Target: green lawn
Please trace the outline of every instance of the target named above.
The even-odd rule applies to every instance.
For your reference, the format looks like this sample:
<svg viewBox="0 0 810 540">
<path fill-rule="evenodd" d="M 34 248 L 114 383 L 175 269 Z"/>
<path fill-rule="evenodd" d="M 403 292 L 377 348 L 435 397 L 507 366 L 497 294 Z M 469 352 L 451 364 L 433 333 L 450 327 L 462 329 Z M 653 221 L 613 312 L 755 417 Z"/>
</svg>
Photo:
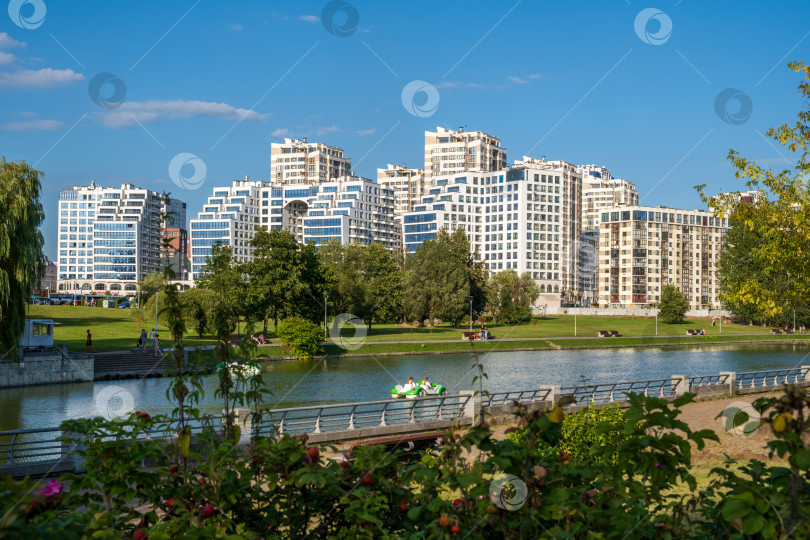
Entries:
<svg viewBox="0 0 810 540">
<path fill-rule="evenodd" d="M 661 343 L 709 343 L 719 341 L 757 339 L 762 336 L 771 339 L 791 339 L 791 336 L 769 336 L 769 329 L 758 326 L 723 324 L 722 330 L 704 319 L 692 320 L 680 325 L 658 324 L 658 336 L 674 336 L 667 338 L 639 338 L 639 336 L 655 336 L 655 319 L 627 317 L 576 317 L 577 340 L 557 339 L 574 337 L 574 316 L 550 316 L 536 318 L 531 322 L 516 325 L 488 324 L 490 331 L 497 339 L 493 341 L 471 343 L 460 341 L 461 333 L 467 328 L 454 328 L 445 323 L 434 328 L 420 328 L 391 324 L 374 324 L 365 339 L 368 343 L 355 352 L 365 354 L 397 352 L 414 353 L 436 351 L 468 351 L 473 347 L 477 350 L 529 348 L 549 348 L 545 342 L 530 340 L 549 339 L 561 347 Z M 29 317 L 50 318 L 61 324 L 55 329 L 55 342 L 68 344 L 70 351 L 83 351 L 87 328 L 91 330 L 95 347 L 98 351 L 128 349 L 136 347 L 140 329 L 130 317 L 130 310 L 63 306 L 33 306 L 29 307 Z M 213 335 L 200 340 L 194 335 L 187 338 L 188 345 L 213 345 Z M 596 338 L 598 330 L 616 330 L 625 337 L 605 339 Z M 705 328 L 707 336 L 686 337 L 686 328 Z M 158 329 L 163 347 L 171 344 L 167 329 L 161 325 Z M 335 346 L 329 345 L 326 354 L 341 354 L 342 350 Z M 344 336 L 353 336 L 356 330 L 350 326 L 343 328 Z M 271 355 L 279 350 L 269 348 L 260 353 Z M 149 332 L 154 322 L 145 321 L 144 326 Z M 451 343 L 429 343 L 438 340 L 449 340 Z M 527 340 L 523 341 L 503 341 L 506 339 Z M 756 336 L 744 336 L 740 334 L 759 334 Z M 273 338 L 271 322 L 271 332 L 268 338 Z"/>
</svg>

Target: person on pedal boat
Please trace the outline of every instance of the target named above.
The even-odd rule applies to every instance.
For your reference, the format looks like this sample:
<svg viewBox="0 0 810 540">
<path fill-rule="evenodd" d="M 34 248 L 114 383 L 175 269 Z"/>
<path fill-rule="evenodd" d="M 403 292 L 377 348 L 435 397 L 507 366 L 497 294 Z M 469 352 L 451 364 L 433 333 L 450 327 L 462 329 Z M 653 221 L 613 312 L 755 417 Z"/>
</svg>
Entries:
<svg viewBox="0 0 810 540">
<path fill-rule="evenodd" d="M 424 387 L 424 388 L 428 390 L 431 389 L 432 386 L 430 382 L 429 381 L 427 376 L 426 375 L 422 381 L 421 381 L 420 385 Z"/>
</svg>

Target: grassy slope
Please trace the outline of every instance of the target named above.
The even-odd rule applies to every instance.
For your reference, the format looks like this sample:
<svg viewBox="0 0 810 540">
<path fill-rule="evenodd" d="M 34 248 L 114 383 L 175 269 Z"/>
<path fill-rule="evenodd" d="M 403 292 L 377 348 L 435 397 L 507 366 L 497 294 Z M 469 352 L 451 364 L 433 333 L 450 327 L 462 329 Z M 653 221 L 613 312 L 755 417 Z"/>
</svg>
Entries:
<svg viewBox="0 0 810 540">
<path fill-rule="evenodd" d="M 528 348 L 548 348 L 544 341 L 503 341 L 503 339 L 518 339 L 525 338 L 540 339 L 574 337 L 574 317 L 570 316 L 536 318 L 536 324 L 527 323 L 512 325 L 488 324 L 489 329 L 498 339 L 494 341 L 471 344 L 460 340 L 462 329 L 443 324 L 433 328 L 416 328 L 391 324 L 375 324 L 368 332 L 366 342 L 383 342 L 379 344 L 370 343 L 353 352 L 365 354 L 396 352 L 414 353 L 434 351 L 468 351 L 474 346 L 477 350 Z M 568 340 L 551 340 L 560 347 L 660 343 L 705 343 L 717 341 L 758 339 L 758 336 L 743 336 L 739 334 L 759 334 L 770 339 L 790 339 L 790 336 L 767 336 L 768 329 L 756 326 L 723 324 L 721 337 L 719 327 L 713 327 L 705 319 L 689 321 L 681 325 L 658 324 L 658 336 L 677 336 L 666 338 L 640 338 L 632 336 L 650 336 L 655 334 L 655 319 L 624 317 L 577 317 L 577 337 L 584 339 Z M 60 323 L 56 330 L 56 342 L 68 343 L 71 351 L 84 351 L 85 331 L 90 328 L 97 351 L 135 348 L 140 329 L 129 317 L 129 310 L 62 306 L 30 306 L 29 317 L 51 318 Z M 624 338 L 599 339 L 595 337 L 598 330 L 619 330 Z M 188 345 L 212 345 L 214 340 L 212 335 L 201 340 L 189 335 Z M 686 328 L 704 328 L 709 336 L 685 337 Z M 167 328 L 159 326 L 163 346 L 170 344 Z M 328 346 L 326 354 L 339 354 L 344 351 L 334 346 Z M 354 336 L 354 328 L 348 327 L 342 330 L 346 336 Z M 154 323 L 147 320 L 144 325 L 149 332 Z M 449 343 L 429 343 L 436 340 L 453 340 Z M 277 350 L 273 348 L 261 352 L 269 354 Z"/>
</svg>

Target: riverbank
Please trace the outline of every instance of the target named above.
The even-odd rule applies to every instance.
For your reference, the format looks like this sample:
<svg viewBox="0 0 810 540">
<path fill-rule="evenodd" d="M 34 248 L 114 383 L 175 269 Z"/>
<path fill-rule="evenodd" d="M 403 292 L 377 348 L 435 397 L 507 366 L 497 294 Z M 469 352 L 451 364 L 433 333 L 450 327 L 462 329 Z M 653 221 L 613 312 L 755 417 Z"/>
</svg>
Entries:
<svg viewBox="0 0 810 540">
<path fill-rule="evenodd" d="M 771 336 L 770 328 L 716 321 L 717 326 L 713 326 L 710 319 L 687 319 L 686 323 L 668 325 L 650 318 L 630 317 L 568 316 L 540 316 L 514 325 L 487 322 L 490 333 L 497 337 L 498 350 L 514 350 L 518 348 L 538 349 L 567 347 L 563 340 L 589 338 L 600 346 L 620 340 L 679 337 L 689 343 L 699 337 L 685 337 L 686 329 L 704 328 L 708 335 L 702 337 L 755 335 L 770 339 L 790 336 Z M 94 346 L 98 352 L 125 350 L 135 347 L 142 328 L 150 331 L 155 321 L 136 321 L 130 318 L 130 310 L 60 306 L 34 306 L 28 308 L 28 318 L 49 318 L 59 323 L 55 330 L 55 342 L 67 344 L 71 352 L 84 352 L 87 329 L 92 331 Z M 455 327 L 448 323 L 440 323 L 432 327 L 421 327 L 405 324 L 375 324 L 371 328 L 346 326 L 341 329 L 341 336 L 352 341 L 363 339 L 360 353 L 411 352 L 469 352 L 467 348 L 458 348 L 463 332 L 470 327 Z M 215 336 L 207 334 L 201 336 L 186 335 L 185 345 L 210 346 L 215 344 Z M 162 349 L 172 347 L 168 330 L 158 325 Z M 597 339 L 599 330 L 617 331 L 623 338 Z M 279 346 L 271 323 L 265 336 L 274 345 Z M 530 345 L 499 345 L 524 340 Z M 375 350 L 365 349 L 371 344 L 381 347 Z M 490 342 L 476 342 L 486 349 Z M 244 333 L 244 322 L 236 333 Z M 261 326 L 257 326 L 253 334 L 261 333 Z M 336 354 L 340 351 L 328 350 L 327 354 Z"/>
</svg>

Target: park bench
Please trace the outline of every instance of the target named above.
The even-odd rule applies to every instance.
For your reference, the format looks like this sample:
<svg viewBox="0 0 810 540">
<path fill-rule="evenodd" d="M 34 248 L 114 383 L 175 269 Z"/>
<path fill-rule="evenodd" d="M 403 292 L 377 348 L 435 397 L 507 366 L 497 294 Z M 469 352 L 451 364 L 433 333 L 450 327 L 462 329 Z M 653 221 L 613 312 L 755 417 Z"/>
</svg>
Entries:
<svg viewBox="0 0 810 540">
<path fill-rule="evenodd" d="M 614 330 L 613 329 L 610 333 L 610 337 L 623 337 L 618 331 Z"/>
<path fill-rule="evenodd" d="M 603 338 L 607 337 L 611 337 L 611 332 L 606 330 L 599 330 L 598 333 L 598 337 Z"/>
<path fill-rule="evenodd" d="M 233 334 L 229 336 L 229 343 L 232 345 L 236 345 L 240 343 L 241 343 L 242 338 L 238 335 L 237 334 Z"/>
<path fill-rule="evenodd" d="M 474 338 L 475 332 L 463 332 L 463 336 L 462 339 L 466 340 L 470 340 Z"/>
<path fill-rule="evenodd" d="M 686 331 L 686 335 L 689 336 L 696 336 L 700 335 L 700 329 L 687 329 Z"/>
<path fill-rule="evenodd" d="M 770 334 L 793 334 L 793 330 L 785 329 L 773 328 L 770 330 Z"/>
<path fill-rule="evenodd" d="M 471 340 L 475 339 L 475 336 L 480 336 L 480 332 L 463 332 L 462 340 Z M 487 340 L 492 340 L 496 338 L 489 332 L 487 332 Z"/>
<path fill-rule="evenodd" d="M 410 456 L 419 455 L 423 450 L 434 447 L 445 434 L 443 431 L 433 431 L 435 432 L 422 433 L 375 439 L 359 442 L 351 446 L 349 450 L 344 454 L 346 459 L 351 459 L 355 449 L 359 447 L 380 445 L 385 446 L 387 451 L 391 452 L 395 450 L 400 450 L 400 456 Z"/>
</svg>

